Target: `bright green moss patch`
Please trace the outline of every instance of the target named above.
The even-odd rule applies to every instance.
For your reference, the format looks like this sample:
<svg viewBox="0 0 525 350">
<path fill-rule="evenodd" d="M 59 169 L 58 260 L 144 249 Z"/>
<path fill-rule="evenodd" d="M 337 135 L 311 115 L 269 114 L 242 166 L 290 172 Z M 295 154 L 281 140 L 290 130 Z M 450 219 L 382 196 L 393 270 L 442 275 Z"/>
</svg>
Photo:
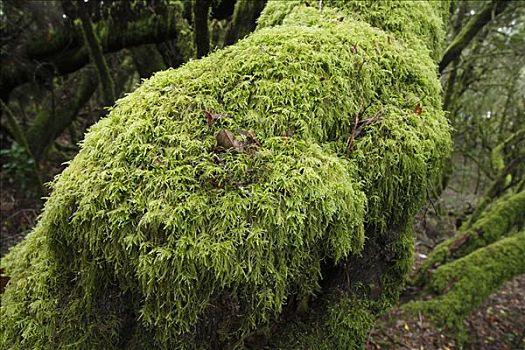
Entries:
<svg viewBox="0 0 525 350">
<path fill-rule="evenodd" d="M 432 58 L 437 61 L 441 58 L 445 33 L 443 22 L 448 17 L 449 9 L 449 1 L 406 1 L 386 0 L 378 1 L 344 0 L 323 0 L 322 5 L 322 11 L 329 12 L 334 8 L 340 10 L 339 16 L 331 18 L 335 20 L 341 20 L 346 17 L 359 20 L 381 29 L 388 33 L 392 33 L 396 38 L 404 41 L 407 45 L 420 50 L 427 47 Z M 318 11 L 320 2 L 315 0 L 290 1 L 270 0 L 258 21 L 259 28 L 282 24 L 287 14 L 306 7 Z"/>
<path fill-rule="evenodd" d="M 79 154 L 58 179 L 36 230 L 6 258 L 5 266 L 12 280 L 2 300 L 1 344 L 7 347 L 50 348 L 63 347 L 90 348 L 94 339 L 106 348 L 224 348 L 240 346 L 244 337 L 279 320 L 292 297 L 301 300 L 322 292 L 321 282 L 326 283 L 325 271 L 332 270 L 334 277 L 347 269 L 344 298 L 331 300 L 322 312 L 325 331 L 344 335 L 332 344 L 361 344 L 375 315 L 394 301 L 412 258 L 411 219 L 424 199 L 450 149 L 449 128 L 441 110 L 440 90 L 434 64 L 426 48 L 419 48 L 335 10 L 322 11 L 300 7 L 283 17 L 281 26 L 261 29 L 236 45 L 179 68 L 158 73 L 116 104 L 109 116 L 90 129 Z M 364 284 L 368 292 L 356 294 L 349 285 Z M 216 138 L 222 133 L 234 137 L 229 146 Z"/>
<path fill-rule="evenodd" d="M 449 327 L 455 330 L 462 331 L 464 318 L 478 305 L 506 281 L 517 275 L 525 273 L 525 232 L 523 231 L 477 250 L 460 259 L 439 267 L 433 274 L 428 284 L 427 291 L 430 295 L 436 295 L 433 299 L 426 301 L 417 301 L 406 304 L 405 309 L 415 312 L 419 311 L 423 312 L 440 325 Z"/>
</svg>

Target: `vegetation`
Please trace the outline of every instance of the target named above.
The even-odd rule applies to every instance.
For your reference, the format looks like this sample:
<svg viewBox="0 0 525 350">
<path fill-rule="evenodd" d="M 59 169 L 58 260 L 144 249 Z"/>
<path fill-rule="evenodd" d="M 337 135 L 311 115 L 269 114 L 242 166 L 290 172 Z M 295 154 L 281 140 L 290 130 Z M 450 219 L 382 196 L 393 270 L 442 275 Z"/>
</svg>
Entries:
<svg viewBox="0 0 525 350">
<path fill-rule="evenodd" d="M 418 292 L 403 309 L 428 315 L 437 325 L 456 330 L 466 342 L 462 320 L 505 281 L 524 273 L 524 129 L 517 121 L 525 108 L 519 96 L 524 69 L 515 67 L 503 100 L 498 92 L 485 88 L 490 105 L 472 103 L 476 77 L 486 77 L 479 67 L 505 64 L 477 60 L 491 48 L 510 47 L 506 60 L 520 60 L 514 42 L 525 37 L 525 28 L 514 20 L 525 14 L 522 5 L 498 1 L 480 3 L 404 1 L 363 2 L 358 0 L 244 1 L 73 2 L 65 0 L 45 8 L 38 3 L 6 1 L 1 7 L 6 45 L 2 50 L 0 84 L 2 103 L 2 155 L 7 161 L 2 174 L 12 181 L 13 194 L 29 199 L 49 193 L 39 220 L 29 234 L 1 260 L 2 271 L 10 278 L 0 306 L 0 343 L 3 348 L 277 348 L 362 349 L 378 315 L 396 303 L 414 263 L 414 218 L 427 201 L 438 216 L 444 205 L 431 197 L 445 198 L 469 159 L 477 162 L 479 199 L 474 210 L 456 213 L 466 217 L 453 235 L 436 246 L 409 282 Z M 486 122 L 494 134 L 471 132 L 481 121 L 470 122 L 488 110 L 497 117 Z M 28 21 L 27 31 L 16 29 L 31 16 L 43 17 L 47 27 Z M 507 25 L 504 40 L 488 31 Z M 65 169 L 51 170 L 50 164 L 66 161 Z M 60 171 L 48 189 L 41 184 Z M 457 149 L 452 154 L 452 131 Z"/>
</svg>

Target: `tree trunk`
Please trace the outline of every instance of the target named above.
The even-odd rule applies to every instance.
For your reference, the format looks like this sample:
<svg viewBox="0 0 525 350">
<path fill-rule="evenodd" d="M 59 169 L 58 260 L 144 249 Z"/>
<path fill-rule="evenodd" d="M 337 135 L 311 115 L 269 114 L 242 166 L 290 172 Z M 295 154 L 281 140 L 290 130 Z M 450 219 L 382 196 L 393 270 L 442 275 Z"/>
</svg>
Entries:
<svg viewBox="0 0 525 350">
<path fill-rule="evenodd" d="M 159 52 L 156 46 L 151 44 L 135 47 L 131 49 L 135 65 L 140 76 L 143 79 L 149 78 L 154 73 L 163 70 L 167 68 L 162 56 Z"/>
<path fill-rule="evenodd" d="M 224 42 L 225 46 L 230 45 L 243 38 L 255 29 L 256 25 L 256 21 L 264 7 L 266 3 L 266 0 L 240 0 L 236 2 L 233 17 L 229 29 L 226 34 Z"/>
<path fill-rule="evenodd" d="M 193 0 L 193 21 L 197 58 L 200 58 L 208 54 L 210 47 L 209 20 L 209 14 L 211 6 L 211 0 Z"/>
<path fill-rule="evenodd" d="M 326 1 L 321 9 L 298 2 L 270 2 L 262 13 L 258 30 L 241 42 L 175 69 L 159 73 L 117 103 L 108 116 L 91 129 L 78 154 L 54 185 L 54 191 L 35 230 L 3 260 L 11 280 L 2 298 L 0 338 L 4 347 L 58 348 L 67 346 L 101 348 L 204 348 L 221 349 L 268 346 L 272 348 L 361 349 L 376 316 L 396 301 L 412 262 L 413 246 L 412 222 L 451 149 L 449 129 L 443 110 L 435 64 L 425 46 L 436 51 L 443 37 L 442 14 L 448 11 L 446 4 L 430 2 L 374 2 L 366 4 L 356 0 L 339 3 L 339 10 Z M 397 25 L 390 27 L 384 16 L 395 16 Z"/>
</svg>

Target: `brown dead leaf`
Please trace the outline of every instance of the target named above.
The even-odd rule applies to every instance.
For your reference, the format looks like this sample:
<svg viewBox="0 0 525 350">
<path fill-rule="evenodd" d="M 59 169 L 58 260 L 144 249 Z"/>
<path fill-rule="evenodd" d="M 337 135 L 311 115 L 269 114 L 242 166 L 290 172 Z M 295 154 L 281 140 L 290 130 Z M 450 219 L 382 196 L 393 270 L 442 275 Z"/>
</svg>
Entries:
<svg viewBox="0 0 525 350">
<path fill-rule="evenodd" d="M 236 139 L 234 134 L 230 131 L 226 129 L 221 129 L 217 134 L 216 136 L 217 146 L 218 147 L 228 150 L 229 149 L 233 149 L 238 152 L 242 152 L 244 150 L 244 146 L 243 143 Z"/>
<path fill-rule="evenodd" d="M 418 103 L 415 108 L 415 112 L 417 115 L 421 115 L 423 110 L 422 109 L 421 105 L 419 104 L 421 103 Z"/>
<path fill-rule="evenodd" d="M 216 121 L 222 118 L 228 116 L 225 114 L 218 114 L 207 111 L 205 111 L 206 122 L 208 126 L 209 126 L 213 125 Z"/>
</svg>

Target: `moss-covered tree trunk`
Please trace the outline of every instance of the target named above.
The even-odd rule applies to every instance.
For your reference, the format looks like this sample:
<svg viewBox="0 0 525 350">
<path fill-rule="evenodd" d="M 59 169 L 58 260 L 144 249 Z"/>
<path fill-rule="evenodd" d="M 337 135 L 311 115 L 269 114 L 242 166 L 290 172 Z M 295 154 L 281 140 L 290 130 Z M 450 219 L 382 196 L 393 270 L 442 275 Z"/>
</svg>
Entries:
<svg viewBox="0 0 525 350">
<path fill-rule="evenodd" d="M 116 104 L 110 114 L 91 129 L 80 152 L 56 182 L 41 219 L 33 232 L 2 261 L 11 279 L 2 300 L 0 338 L 2 347 L 57 348 L 231 348 L 268 346 L 272 348 L 354 349 L 362 347 L 377 314 L 395 302 L 411 263 L 413 247 L 412 220 L 436 180 L 450 149 L 449 129 L 443 114 L 436 68 L 443 36 L 442 19 L 449 6 L 441 2 L 395 2 L 323 1 L 322 11 L 316 1 L 269 2 L 259 19 L 257 31 L 239 43 L 173 70 L 158 73 Z"/>
<path fill-rule="evenodd" d="M 115 88 L 114 82 L 103 54 L 101 46 L 93 28 L 93 24 L 89 15 L 84 8 L 79 7 L 78 13 L 80 18 L 81 28 L 85 44 L 88 49 L 90 58 L 96 68 L 102 88 L 103 95 L 103 99 L 106 105 L 112 105 L 116 99 Z"/>
</svg>

